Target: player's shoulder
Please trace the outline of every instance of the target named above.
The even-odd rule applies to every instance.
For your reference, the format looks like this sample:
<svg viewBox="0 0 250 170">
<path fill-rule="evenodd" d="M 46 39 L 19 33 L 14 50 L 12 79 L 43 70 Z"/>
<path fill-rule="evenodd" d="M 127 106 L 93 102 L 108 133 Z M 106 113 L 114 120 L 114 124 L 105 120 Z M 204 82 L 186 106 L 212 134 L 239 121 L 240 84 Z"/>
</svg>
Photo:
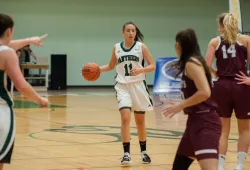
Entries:
<svg viewBox="0 0 250 170">
<path fill-rule="evenodd" d="M 212 38 L 210 42 L 215 43 L 219 41 L 221 41 L 221 37 L 219 36 L 215 36 L 217 37 Z"/>
<path fill-rule="evenodd" d="M 209 45 L 216 47 L 218 46 L 219 43 L 220 45 L 221 40 L 220 36 L 216 36 L 218 37 L 214 37 L 210 40 Z"/>
<path fill-rule="evenodd" d="M 113 46 L 114 49 L 121 47 L 122 41 L 118 42 L 116 42 Z"/>
<path fill-rule="evenodd" d="M 192 67 L 194 65 L 202 65 L 201 61 L 199 60 L 195 57 L 190 57 L 186 64 L 186 67 Z"/>
<path fill-rule="evenodd" d="M 10 60 L 14 58 L 15 60 L 16 56 L 16 52 L 14 51 L 15 50 L 7 46 L 0 46 L 0 55 L 2 59 L 6 59 Z"/>
<path fill-rule="evenodd" d="M 136 44 L 143 46 L 147 46 L 142 42 L 140 41 L 136 41 Z"/>
<path fill-rule="evenodd" d="M 17 57 L 15 51 L 11 48 L 10 47 L 1 45 L 0 48 L 0 56 L 1 62 L 5 62 L 9 60 L 10 61 L 12 62 L 13 60 L 17 60 Z"/>
<path fill-rule="evenodd" d="M 239 37 L 237 38 L 239 42 L 247 45 L 249 42 L 250 44 L 250 36 L 248 35 L 240 34 L 236 35 Z"/>
<path fill-rule="evenodd" d="M 237 36 L 238 38 L 249 39 L 250 37 L 249 35 L 245 35 L 245 34 L 238 33 Z"/>
<path fill-rule="evenodd" d="M 0 45 L 0 51 L 1 55 L 8 56 L 14 55 L 12 54 L 16 52 L 11 48 L 9 47 L 4 45 Z"/>
<path fill-rule="evenodd" d="M 11 50 L 11 48 L 5 45 L 0 45 L 0 51 L 4 51 Z"/>
<path fill-rule="evenodd" d="M 138 47 L 139 45 L 142 50 L 148 49 L 147 48 L 147 47 L 145 43 L 139 41 L 135 42 L 138 44 Z"/>
</svg>

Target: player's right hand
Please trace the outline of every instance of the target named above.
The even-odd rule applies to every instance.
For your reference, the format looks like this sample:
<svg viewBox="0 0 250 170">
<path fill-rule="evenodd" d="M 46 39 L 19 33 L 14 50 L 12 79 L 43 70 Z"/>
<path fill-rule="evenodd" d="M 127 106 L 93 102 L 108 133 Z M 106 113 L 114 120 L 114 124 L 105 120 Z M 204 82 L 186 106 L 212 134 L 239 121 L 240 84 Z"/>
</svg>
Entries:
<svg viewBox="0 0 250 170">
<path fill-rule="evenodd" d="M 246 76 L 243 72 L 240 71 L 240 74 L 236 74 L 236 78 L 235 79 L 239 81 L 238 84 L 243 84 L 250 85 L 250 77 Z"/>
<path fill-rule="evenodd" d="M 30 39 L 30 44 L 37 46 L 43 46 L 42 42 L 44 38 L 45 39 L 48 35 L 49 34 L 43 34 L 45 35 L 32 37 Z"/>
<path fill-rule="evenodd" d="M 212 73 L 215 78 L 218 79 L 217 71 L 213 70 Z"/>
<path fill-rule="evenodd" d="M 49 106 L 49 102 L 46 98 L 42 97 L 41 96 L 39 103 L 40 107 L 43 108 L 48 107 Z"/>
<path fill-rule="evenodd" d="M 178 104 L 173 102 L 168 103 L 165 107 L 164 107 L 162 111 L 163 115 L 165 115 L 167 117 L 171 118 L 176 114 L 182 111 L 184 108 L 183 108 L 181 103 Z"/>
</svg>

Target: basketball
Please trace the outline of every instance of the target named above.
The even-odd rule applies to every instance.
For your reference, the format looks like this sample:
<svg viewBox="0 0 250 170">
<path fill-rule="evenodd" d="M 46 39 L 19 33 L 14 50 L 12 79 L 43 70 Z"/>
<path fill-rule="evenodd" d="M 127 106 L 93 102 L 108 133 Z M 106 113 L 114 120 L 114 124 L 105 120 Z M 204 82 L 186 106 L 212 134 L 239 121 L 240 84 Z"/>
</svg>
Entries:
<svg viewBox="0 0 250 170">
<path fill-rule="evenodd" d="M 93 81 L 97 80 L 100 76 L 100 72 L 101 73 L 99 65 L 98 65 L 95 63 L 87 63 L 89 64 L 85 64 L 82 69 L 82 74 L 85 79 L 85 80 L 89 81 Z"/>
</svg>

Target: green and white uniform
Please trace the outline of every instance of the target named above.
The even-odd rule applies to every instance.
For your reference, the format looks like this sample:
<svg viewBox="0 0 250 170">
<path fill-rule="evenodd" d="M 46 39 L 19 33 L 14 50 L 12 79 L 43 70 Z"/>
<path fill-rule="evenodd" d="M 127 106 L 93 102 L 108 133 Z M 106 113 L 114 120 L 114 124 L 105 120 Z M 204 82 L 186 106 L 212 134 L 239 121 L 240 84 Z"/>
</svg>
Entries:
<svg viewBox="0 0 250 170">
<path fill-rule="evenodd" d="M 12 152 L 12 147 L 14 143 L 15 133 L 15 119 L 14 114 L 12 109 L 13 101 L 10 93 L 8 92 L 7 87 L 7 76 L 5 70 L 0 70 L 0 162 L 6 163 L 10 161 L 11 153 L 9 152 Z M 0 52 L 4 50 L 8 50 L 10 48 L 9 47 L 1 45 L 0 48 Z M 6 156 L 8 157 L 10 158 L 6 158 Z"/>
<path fill-rule="evenodd" d="M 122 42 L 115 44 L 115 52 L 117 59 L 116 72 L 117 72 L 115 89 L 117 94 L 117 98 L 119 109 L 130 108 L 135 111 L 148 111 L 153 110 L 152 103 L 145 80 L 146 78 L 146 74 L 142 73 L 136 76 L 130 76 L 130 70 L 134 68 L 144 68 L 144 59 L 142 51 L 142 43 L 135 41 L 133 45 L 132 45 L 130 49 L 125 49 Z"/>
</svg>

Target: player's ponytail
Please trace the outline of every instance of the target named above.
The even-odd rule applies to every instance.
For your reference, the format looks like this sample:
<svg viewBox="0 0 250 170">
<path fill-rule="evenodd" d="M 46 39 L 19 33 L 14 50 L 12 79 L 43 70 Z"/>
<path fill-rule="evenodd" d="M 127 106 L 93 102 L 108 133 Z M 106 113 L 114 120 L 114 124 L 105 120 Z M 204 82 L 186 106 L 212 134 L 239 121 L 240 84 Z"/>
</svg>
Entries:
<svg viewBox="0 0 250 170">
<path fill-rule="evenodd" d="M 137 26 L 135 26 L 136 28 L 136 32 L 135 41 L 139 41 L 143 42 L 144 35 L 143 37 L 143 35 Z"/>
<path fill-rule="evenodd" d="M 131 24 L 135 26 L 136 30 L 136 35 L 134 40 L 137 41 L 141 41 L 142 42 L 144 38 L 144 36 L 136 25 L 131 21 L 128 22 L 123 25 L 123 31 L 127 25 Z"/>
<path fill-rule="evenodd" d="M 236 43 L 237 39 L 238 29 L 238 21 L 236 17 L 231 13 L 225 13 L 219 16 L 219 21 L 220 25 L 224 27 L 224 39 L 227 43 L 232 44 Z"/>
</svg>

